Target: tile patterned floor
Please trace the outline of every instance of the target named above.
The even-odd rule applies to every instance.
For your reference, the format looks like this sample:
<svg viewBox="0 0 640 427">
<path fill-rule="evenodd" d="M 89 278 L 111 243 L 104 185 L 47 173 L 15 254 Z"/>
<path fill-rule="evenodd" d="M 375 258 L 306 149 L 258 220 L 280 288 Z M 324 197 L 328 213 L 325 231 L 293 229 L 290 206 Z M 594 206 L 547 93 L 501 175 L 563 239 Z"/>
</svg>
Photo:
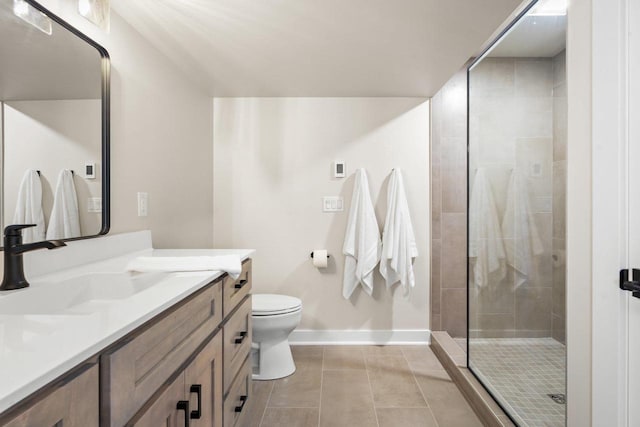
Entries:
<svg viewBox="0 0 640 427">
<path fill-rule="evenodd" d="M 298 370 L 291 376 L 282 380 L 253 382 L 253 396 L 247 426 L 254 427 L 342 427 L 411 427 L 415 426 L 438 427 L 480 427 L 482 424 L 428 346 L 299 346 L 292 349 Z"/>
<path fill-rule="evenodd" d="M 556 403 L 547 395 L 553 393 L 566 393 L 565 376 L 566 350 L 565 346 L 551 338 L 495 338 L 491 339 L 471 339 L 470 343 L 471 365 L 474 371 L 494 393 L 496 397 L 522 427 L 565 427 L 565 413 L 566 405 Z"/>
</svg>

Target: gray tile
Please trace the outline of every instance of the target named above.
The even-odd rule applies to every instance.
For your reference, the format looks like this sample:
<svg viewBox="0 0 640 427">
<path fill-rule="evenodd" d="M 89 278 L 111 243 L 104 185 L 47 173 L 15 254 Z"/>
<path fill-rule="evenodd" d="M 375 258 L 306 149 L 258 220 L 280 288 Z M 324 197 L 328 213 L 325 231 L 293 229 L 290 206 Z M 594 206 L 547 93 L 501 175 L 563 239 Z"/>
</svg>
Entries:
<svg viewBox="0 0 640 427">
<path fill-rule="evenodd" d="M 311 362 L 313 367 L 309 368 L 305 368 L 305 360 L 295 359 L 297 369 L 295 373 L 289 377 L 274 381 L 274 385 L 268 405 L 270 407 L 305 407 L 318 408 L 320 401 L 320 396 L 322 372 L 321 365 L 316 362 Z"/>
<path fill-rule="evenodd" d="M 365 364 L 364 355 L 361 347 L 347 346 L 327 346 L 324 351 L 324 359 L 323 370 L 365 369 Z"/>
<path fill-rule="evenodd" d="M 443 289 L 442 294 L 442 307 L 441 311 L 442 325 L 442 329 L 448 332 L 453 337 L 466 337 L 466 293 L 467 293 L 466 289 Z"/>
<path fill-rule="evenodd" d="M 451 379 L 445 371 L 440 370 L 433 371 L 416 376 L 417 381 L 439 426 L 456 427 L 465 427 L 482 426 L 482 424 Z"/>
<path fill-rule="evenodd" d="M 546 332 L 546 336 L 549 336 L 551 331 L 551 309 L 552 303 L 551 296 L 552 292 L 551 287 L 528 287 L 524 285 L 516 289 L 516 330 L 528 330 Z"/>
<path fill-rule="evenodd" d="M 467 262 L 466 253 L 466 215 L 463 213 L 443 213 L 442 218 L 441 268 L 440 274 L 441 278 L 441 288 L 466 288 L 466 266 Z"/>
<path fill-rule="evenodd" d="M 246 421 L 247 426 L 255 427 L 259 426 L 266 408 L 270 394 L 273 388 L 273 381 L 252 381 L 252 394 L 251 398 L 248 402 L 248 417 Z"/>
<path fill-rule="evenodd" d="M 261 427 L 281 427 L 285 426 L 290 427 L 317 427 L 319 422 L 319 409 L 313 408 L 267 408 L 262 422 Z"/>
<path fill-rule="evenodd" d="M 482 339 L 474 339 L 470 340 L 471 350 L 471 360 L 474 371 L 491 390 L 496 397 L 516 420 L 519 424 L 535 426 L 540 425 L 560 427 L 565 425 L 565 405 L 555 403 L 546 395 L 550 393 L 565 393 L 565 347 L 558 341 L 548 338 Z"/>
<path fill-rule="evenodd" d="M 416 383 L 412 372 L 404 356 L 399 356 L 368 356 L 366 359 L 369 377 L 373 394 L 374 403 L 376 407 L 418 407 L 427 406 Z"/>
<path fill-rule="evenodd" d="M 434 417 L 429 408 L 377 408 L 378 427 L 438 427 Z"/>
<path fill-rule="evenodd" d="M 375 411 L 367 372 L 363 370 L 344 370 L 340 371 L 323 371 L 322 399 L 320 413 L 320 426 L 334 427 L 339 426 L 352 426 L 373 427 L 377 426 Z"/>
<path fill-rule="evenodd" d="M 441 249 L 441 240 L 432 240 L 431 253 L 431 314 L 439 316 L 440 312 L 441 277 L 440 273 L 441 255 L 440 257 Z M 432 325 L 432 330 L 438 330 Z"/>
</svg>

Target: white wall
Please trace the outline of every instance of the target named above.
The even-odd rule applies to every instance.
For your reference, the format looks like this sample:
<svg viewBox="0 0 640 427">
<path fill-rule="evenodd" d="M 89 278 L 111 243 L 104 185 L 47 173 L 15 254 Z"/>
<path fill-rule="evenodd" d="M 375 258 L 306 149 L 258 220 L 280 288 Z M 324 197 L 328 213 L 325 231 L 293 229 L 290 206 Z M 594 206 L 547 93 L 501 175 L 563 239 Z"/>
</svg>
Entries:
<svg viewBox="0 0 640 427">
<path fill-rule="evenodd" d="M 300 329 L 327 330 L 369 330 L 428 329 L 429 325 L 429 102 L 421 98 L 216 98 L 214 102 L 214 247 L 248 247 L 257 249 L 254 261 L 254 291 L 258 293 L 281 293 L 301 297 L 304 307 Z M 404 298 L 400 289 L 389 293 L 377 271 L 373 298 L 358 290 L 349 302 L 342 297 L 343 257 L 341 253 L 353 186 L 353 172 L 360 167 L 366 168 L 379 223 L 384 224 L 387 178 L 393 167 L 402 167 L 420 256 L 415 261 L 416 287 L 408 300 Z M 326 247 L 331 255 L 330 268 L 323 271 L 314 268 L 309 257 L 310 250 Z M 322 196 L 344 196 L 346 210 L 340 213 L 322 213 Z M 333 160 L 346 160 L 348 178 L 334 179 L 331 174 Z"/>
<path fill-rule="evenodd" d="M 111 87 L 111 167 L 112 233 L 148 229 L 152 229 L 155 247 L 210 247 L 212 242 L 212 107 L 211 98 L 191 83 L 188 76 L 180 71 L 133 28 L 112 10 L 110 33 L 106 33 L 77 14 L 77 0 L 42 0 L 42 4 L 100 43 L 109 51 L 112 66 Z M 137 191 L 149 192 L 149 216 L 144 218 L 137 217 Z"/>
<path fill-rule="evenodd" d="M 579 427 L 592 425 L 592 289 L 592 201 L 591 112 L 592 64 L 591 60 L 592 40 L 592 1 L 570 1 L 568 12 L 567 45 L 567 87 L 568 113 L 567 148 L 567 285 L 567 426 Z"/>
<path fill-rule="evenodd" d="M 18 192 L 24 173 L 28 169 L 40 170 L 43 190 L 42 204 L 46 224 L 48 225 L 59 172 L 64 169 L 70 169 L 75 172 L 74 179 L 78 200 L 80 222 L 82 235 L 95 235 L 101 230 L 101 214 L 88 212 L 87 203 L 89 197 L 101 197 L 101 125 L 100 100 L 62 100 L 58 101 L 13 101 L 4 104 L 4 154 L 7 161 L 3 165 L 4 225 L 12 224 L 15 210 Z M 97 174 L 95 179 L 84 179 L 84 165 L 88 160 L 96 163 Z"/>
</svg>

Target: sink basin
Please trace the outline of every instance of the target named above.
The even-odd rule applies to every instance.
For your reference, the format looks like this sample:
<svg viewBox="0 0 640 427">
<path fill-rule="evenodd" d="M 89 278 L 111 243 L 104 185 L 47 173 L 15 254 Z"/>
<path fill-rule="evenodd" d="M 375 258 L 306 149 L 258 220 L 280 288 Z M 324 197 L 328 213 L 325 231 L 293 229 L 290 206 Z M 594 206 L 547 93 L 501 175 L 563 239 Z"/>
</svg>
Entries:
<svg viewBox="0 0 640 427">
<path fill-rule="evenodd" d="M 151 273 L 134 275 L 127 273 L 97 273 L 78 276 L 63 281 L 40 284 L 0 297 L 0 315 L 52 315 L 59 314 L 66 315 L 75 314 L 79 315 L 94 313 L 118 300 L 122 300 L 144 291 L 166 278 L 169 273 Z"/>
</svg>

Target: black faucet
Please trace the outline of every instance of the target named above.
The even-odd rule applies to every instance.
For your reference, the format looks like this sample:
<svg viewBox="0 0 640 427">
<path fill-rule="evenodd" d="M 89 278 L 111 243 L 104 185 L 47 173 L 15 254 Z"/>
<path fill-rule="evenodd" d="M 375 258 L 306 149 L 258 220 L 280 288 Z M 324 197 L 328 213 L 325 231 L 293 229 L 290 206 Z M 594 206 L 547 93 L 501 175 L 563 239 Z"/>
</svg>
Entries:
<svg viewBox="0 0 640 427">
<path fill-rule="evenodd" d="M 29 286 L 24 274 L 22 253 L 40 249 L 56 249 L 67 245 L 62 240 L 48 240 L 32 243 L 22 244 L 22 229 L 36 226 L 36 224 L 17 224 L 7 226 L 4 231 L 4 275 L 2 283 L 0 285 L 0 291 L 14 290 L 24 288 Z"/>
</svg>

